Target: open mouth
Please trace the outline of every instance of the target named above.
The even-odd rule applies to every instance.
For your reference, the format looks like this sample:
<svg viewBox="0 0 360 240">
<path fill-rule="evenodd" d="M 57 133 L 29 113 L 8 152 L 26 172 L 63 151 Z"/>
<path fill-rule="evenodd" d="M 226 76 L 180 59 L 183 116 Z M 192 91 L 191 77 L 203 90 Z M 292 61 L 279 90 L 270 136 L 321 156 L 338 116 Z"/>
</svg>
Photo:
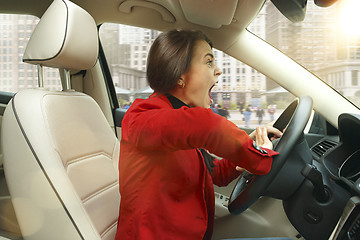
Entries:
<svg viewBox="0 0 360 240">
<path fill-rule="evenodd" d="M 211 92 L 213 88 L 215 85 L 215 84 L 211 86 L 208 93 L 210 101 L 210 104 L 214 103 L 213 102 L 213 100 L 211 96 Z"/>
</svg>

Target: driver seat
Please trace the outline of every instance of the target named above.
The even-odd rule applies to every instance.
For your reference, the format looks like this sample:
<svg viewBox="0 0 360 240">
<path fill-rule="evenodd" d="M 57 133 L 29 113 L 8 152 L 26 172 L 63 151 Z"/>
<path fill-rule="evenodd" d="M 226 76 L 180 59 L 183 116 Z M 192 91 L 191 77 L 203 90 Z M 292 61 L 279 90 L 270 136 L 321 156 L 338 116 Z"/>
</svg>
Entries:
<svg viewBox="0 0 360 240">
<path fill-rule="evenodd" d="M 19 91 L 8 104 L 3 117 L 2 130 L 2 144 L 6 179 L 23 239 L 75 239 L 113 240 L 116 232 L 120 200 L 118 185 L 118 172 L 119 142 L 99 106 L 90 96 L 70 89 L 70 69 L 75 71 L 90 69 L 96 64 L 98 56 L 98 35 L 96 23 L 90 14 L 68 0 L 55 0 L 44 14 L 31 37 L 25 51 L 23 61 L 29 63 L 61 69 L 62 91 L 50 91 L 44 88 L 30 89 Z"/>
</svg>

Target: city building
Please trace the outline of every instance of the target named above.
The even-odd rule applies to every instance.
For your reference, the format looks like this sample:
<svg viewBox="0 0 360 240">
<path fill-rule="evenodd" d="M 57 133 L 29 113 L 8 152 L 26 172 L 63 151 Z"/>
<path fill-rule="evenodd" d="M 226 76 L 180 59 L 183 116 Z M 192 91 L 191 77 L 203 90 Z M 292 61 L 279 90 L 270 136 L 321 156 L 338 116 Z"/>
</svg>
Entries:
<svg viewBox="0 0 360 240">
<path fill-rule="evenodd" d="M 360 68 L 360 39 L 359 35 L 352 36 L 344 32 L 342 27 L 338 23 L 340 18 L 334 18 L 334 11 L 340 16 L 342 7 L 341 3 L 325 8 L 320 8 L 315 5 L 313 1 L 307 1 L 306 15 L 304 21 L 296 23 L 292 23 L 287 19 L 271 4 L 267 4 L 266 8 L 267 16 L 272 19 L 276 17 L 279 21 L 271 21 L 272 25 L 266 24 L 266 40 L 271 44 L 277 47 L 296 61 L 303 63 L 303 65 L 354 102 L 360 103 L 360 86 L 358 69 Z M 268 80 L 268 89 L 273 87 Z"/>
<path fill-rule="evenodd" d="M 266 101 L 266 95 L 264 95 L 266 88 L 266 77 L 254 69 L 235 59 L 219 50 L 214 49 L 214 53 L 217 66 L 222 70 L 222 74 L 219 78 L 218 85 L 212 89 L 212 97 L 214 102 L 222 105 L 227 108 L 233 108 L 237 107 L 242 103 L 253 106 L 259 106 Z M 265 13 L 263 10 L 249 27 L 249 31 L 253 32 L 261 37 L 265 37 Z"/>
<path fill-rule="evenodd" d="M 38 22 L 38 18 L 32 16 L 0 14 L 0 90 L 3 91 L 16 92 L 21 89 L 26 88 L 30 88 L 38 86 L 37 68 L 33 65 L 24 63 L 22 61 L 22 57 L 28 40 L 35 27 Z M 44 86 L 50 89 L 61 89 L 61 84 L 59 78 L 59 71 L 49 68 L 44 68 L 43 72 L 44 76 Z"/>
<path fill-rule="evenodd" d="M 114 85 L 132 91 L 142 89 L 144 81 L 147 79 L 139 76 L 145 76 L 147 56 L 151 45 L 160 32 L 152 30 L 120 25 L 105 24 L 100 31 L 101 39 L 107 39 L 104 41 L 104 49 L 112 72 Z M 221 69 L 223 73 L 219 78 L 219 82 L 212 92 L 212 96 L 215 102 L 228 108 L 235 107 L 241 102 L 247 103 L 256 106 L 266 101 L 264 93 L 266 90 L 266 78 L 258 72 L 221 51 L 214 49 L 214 52 L 217 66 Z M 263 37 L 265 36 L 265 14 L 262 12 L 249 28 L 251 32 L 253 30 L 258 34 Z M 144 73 L 136 72 L 134 79 L 137 83 L 129 83 L 129 69 L 136 69 Z M 125 83 L 121 81 L 126 78 Z"/>
<path fill-rule="evenodd" d="M 340 14 L 341 4 L 336 4 L 327 8 L 319 8 L 311 1 L 307 1 L 307 13 L 303 22 L 293 23 L 284 17 L 269 0 L 260 14 L 248 28 L 252 32 L 264 38 L 271 44 L 301 63 L 338 90 L 357 103 L 360 103 L 360 84 L 359 80 L 360 50 L 360 36 L 348 36 L 341 27 L 334 28 L 334 23 L 339 20 L 331 17 L 334 11 Z M 151 44 L 160 32 L 128 26 L 105 23 L 100 28 L 100 37 L 113 79 L 115 86 L 134 93 L 127 100 L 132 101 L 141 90 L 145 90 L 141 98 L 152 92 L 147 90 L 146 73 L 146 65 L 147 57 Z M 20 15 L 8 15 L 0 14 L 0 91 L 6 91 L 15 92 L 23 88 L 37 87 L 37 70 L 35 65 L 22 63 L 22 56 L 27 42 L 38 21 L 36 17 Z M 229 108 L 236 108 L 240 103 L 259 106 L 265 103 L 270 105 L 275 101 L 269 93 L 279 86 L 259 72 L 214 48 L 216 64 L 223 72 L 216 87 L 212 90 L 212 97 L 215 102 Z M 44 86 L 51 89 L 61 89 L 58 69 L 44 68 Z M 277 21 L 265 21 L 268 17 Z M 328 52 L 335 48 L 335 52 Z M 328 47 L 336 45 L 336 48 Z"/>
</svg>

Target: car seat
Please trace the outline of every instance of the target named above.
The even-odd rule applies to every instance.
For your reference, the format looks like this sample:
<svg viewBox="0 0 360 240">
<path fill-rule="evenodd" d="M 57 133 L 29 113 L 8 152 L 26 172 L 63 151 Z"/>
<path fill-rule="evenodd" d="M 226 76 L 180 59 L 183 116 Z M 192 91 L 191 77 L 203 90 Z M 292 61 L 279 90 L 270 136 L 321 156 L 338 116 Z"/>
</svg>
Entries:
<svg viewBox="0 0 360 240">
<path fill-rule="evenodd" d="M 98 104 L 88 95 L 70 89 L 70 71 L 91 69 L 96 63 L 98 56 L 98 33 L 96 23 L 89 13 L 67 0 L 54 0 L 40 20 L 29 41 L 23 57 L 24 62 L 38 65 L 41 74 L 42 66 L 57 68 L 61 70 L 62 91 L 51 91 L 44 88 L 29 89 L 18 91 L 8 105 L 4 114 L 2 126 L 2 144 L 6 179 L 19 225 L 24 239 L 87 239 L 96 239 L 113 240 L 116 232 L 120 197 L 118 186 L 118 172 L 119 142 Z M 39 86 L 43 86 L 40 73 Z"/>
</svg>

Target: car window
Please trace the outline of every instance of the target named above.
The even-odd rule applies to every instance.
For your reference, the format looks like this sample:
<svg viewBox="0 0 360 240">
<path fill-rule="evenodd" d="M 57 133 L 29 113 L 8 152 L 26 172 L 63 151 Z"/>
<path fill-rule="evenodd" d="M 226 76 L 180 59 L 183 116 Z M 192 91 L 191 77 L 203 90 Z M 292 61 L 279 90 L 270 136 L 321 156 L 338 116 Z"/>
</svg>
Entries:
<svg viewBox="0 0 360 240">
<path fill-rule="evenodd" d="M 272 45 L 299 63 L 321 79 L 359 107 L 360 103 L 360 31 L 358 25 L 360 18 L 358 11 L 360 7 L 360 1 L 356 0 L 348 0 L 346 1 L 339 1 L 329 7 L 319 7 L 315 5 L 314 1 L 307 1 L 305 19 L 299 22 L 292 22 L 282 15 L 280 11 L 269 1 L 268 1 L 257 18 L 264 18 L 265 35 L 254 26 L 255 22 L 250 25 L 248 30 L 260 36 Z"/>
<path fill-rule="evenodd" d="M 38 86 L 37 67 L 31 64 L 23 63 L 22 58 L 25 48 L 30 36 L 39 20 L 37 17 L 25 15 L 9 14 L 0 14 L 0 91 L 14 93 L 22 89 L 29 88 L 33 88 Z M 44 67 L 43 71 L 44 81 L 44 87 L 54 90 L 61 90 L 61 84 L 58 70 Z"/>
<path fill-rule="evenodd" d="M 217 65 L 223 72 L 219 79 L 219 83 L 213 88 L 211 96 L 214 101 L 213 110 L 218 113 L 228 118 L 240 127 L 244 127 L 253 128 L 259 125 L 265 124 L 275 119 L 295 97 L 259 72 L 246 65 L 221 51 L 214 49 L 214 53 Z M 105 23 L 100 28 L 100 38 L 110 70 L 115 87 L 118 100 L 121 107 L 127 109 L 136 98 L 147 98 L 153 91 L 148 85 L 146 79 L 146 65 L 147 55 L 151 45 L 160 32 L 153 30 L 134 27 L 116 24 L 111 24 Z M 254 27 L 256 30 L 265 31 L 263 16 Z M 265 32 L 261 33 L 265 36 Z"/>
</svg>

